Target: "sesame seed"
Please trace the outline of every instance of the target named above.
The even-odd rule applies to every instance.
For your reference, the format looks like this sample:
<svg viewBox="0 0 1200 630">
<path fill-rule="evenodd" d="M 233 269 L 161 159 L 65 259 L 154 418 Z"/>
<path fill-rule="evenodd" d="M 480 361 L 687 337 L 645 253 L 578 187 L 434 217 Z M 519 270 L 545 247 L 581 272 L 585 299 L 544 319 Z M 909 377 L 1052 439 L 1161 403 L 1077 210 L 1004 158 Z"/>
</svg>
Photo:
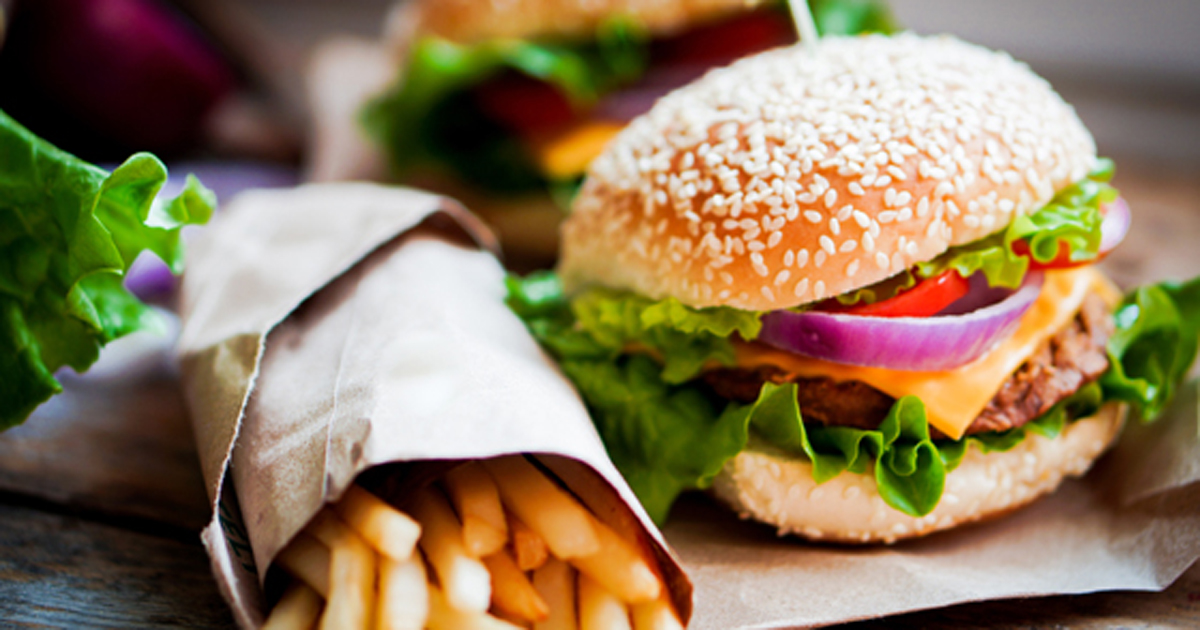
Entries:
<svg viewBox="0 0 1200 630">
<path fill-rule="evenodd" d="M 839 248 L 839 251 L 844 253 L 853 251 L 857 246 L 857 242 L 853 239 L 849 239 L 844 241 Z"/>
<path fill-rule="evenodd" d="M 863 187 L 864 186 L 857 182 L 851 182 L 847 187 L 850 193 L 857 196 L 861 196 L 865 195 L 865 191 Z"/>
<path fill-rule="evenodd" d="M 837 218 L 831 218 L 829 222 L 830 228 L 831 233 L 836 236 L 840 234 L 840 223 Z"/>
<path fill-rule="evenodd" d="M 887 175 L 883 175 L 875 180 L 874 186 L 878 188 L 884 188 L 890 185 L 892 181 L 891 177 Z"/>
<path fill-rule="evenodd" d="M 836 248 L 834 242 L 829 236 L 825 235 L 821 235 L 819 239 L 819 243 L 823 250 L 827 252 L 828 254 L 832 254 L 836 252 Z"/>
<path fill-rule="evenodd" d="M 875 240 L 869 232 L 864 232 L 861 239 L 863 248 L 866 252 L 870 252 L 874 251 L 875 247 Z"/>
<path fill-rule="evenodd" d="M 830 189 L 825 193 L 824 200 L 826 208 L 832 208 L 836 202 L 837 198 L 837 193 L 836 189 Z"/>
<path fill-rule="evenodd" d="M 891 223 L 896 220 L 897 216 L 897 212 L 892 210 L 887 210 L 881 212 L 877 214 L 877 221 L 881 224 L 887 224 Z"/>
<path fill-rule="evenodd" d="M 819 300 L 825 297 L 826 287 L 824 281 L 818 280 L 814 286 L 814 290 L 815 298 Z"/>
<path fill-rule="evenodd" d="M 876 263 L 880 269 L 886 270 L 889 265 L 889 259 L 887 255 L 882 252 L 877 252 L 875 256 Z"/>
<path fill-rule="evenodd" d="M 817 268 L 821 268 L 826 260 L 828 255 L 826 250 L 822 249 L 817 251 L 814 257 L 814 263 Z"/>
<path fill-rule="evenodd" d="M 846 269 L 846 276 L 851 278 L 855 276 L 859 269 L 860 263 L 857 259 L 850 262 Z"/>
<path fill-rule="evenodd" d="M 809 260 L 809 251 L 806 249 L 801 249 L 796 253 L 795 264 L 798 269 L 803 269 L 807 264 Z"/>
<path fill-rule="evenodd" d="M 777 274 L 774 283 L 777 286 L 784 285 L 790 277 L 790 270 L 784 269 Z"/>
<path fill-rule="evenodd" d="M 812 210 L 808 210 L 804 212 L 804 217 L 810 222 L 814 224 L 820 224 L 823 218 L 819 212 Z"/>
<path fill-rule="evenodd" d="M 794 294 L 797 298 L 802 297 L 808 292 L 809 282 L 808 278 L 802 278 L 795 286 L 794 290 Z"/>
</svg>

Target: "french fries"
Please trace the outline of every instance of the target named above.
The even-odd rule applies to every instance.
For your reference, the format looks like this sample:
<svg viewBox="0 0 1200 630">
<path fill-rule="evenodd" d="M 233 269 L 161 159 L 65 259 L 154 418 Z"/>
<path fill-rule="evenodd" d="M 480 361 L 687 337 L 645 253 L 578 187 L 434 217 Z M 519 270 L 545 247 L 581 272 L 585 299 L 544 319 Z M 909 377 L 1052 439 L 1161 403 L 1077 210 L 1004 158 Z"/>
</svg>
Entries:
<svg viewBox="0 0 1200 630">
<path fill-rule="evenodd" d="M 543 538 L 509 512 L 507 518 L 512 538 L 511 542 L 518 567 L 523 571 L 530 571 L 536 569 L 544 564 L 549 556 L 549 551 Z"/>
<path fill-rule="evenodd" d="M 447 602 L 457 609 L 468 611 L 483 612 L 487 610 L 491 597 L 490 577 L 486 567 L 478 559 L 471 556 L 464 546 L 461 526 L 446 500 L 437 489 L 427 487 L 418 492 L 412 506 L 413 514 L 428 528 L 419 545 L 442 586 Z"/>
<path fill-rule="evenodd" d="M 318 513 L 275 560 L 293 579 L 267 620 L 267 630 L 317 627 L 392 630 L 509 630 L 522 627 L 540 630 L 674 630 L 682 628 L 653 559 L 644 554 L 640 542 L 626 540 L 521 455 L 463 464 L 433 483 L 405 497 L 407 514 L 362 487 L 352 486 L 339 502 Z"/>
<path fill-rule="evenodd" d="M 594 528 L 601 541 L 602 551 L 586 556 L 573 559 L 571 562 L 580 572 L 601 584 L 606 589 L 626 602 L 633 603 L 649 602 L 657 598 L 661 590 L 661 581 L 636 548 L 618 535 L 610 528 L 592 517 Z"/>
<path fill-rule="evenodd" d="M 492 582 L 492 605 L 507 616 L 531 622 L 543 620 L 549 615 L 548 605 L 539 595 L 524 573 L 518 567 L 505 548 L 482 559 L 491 574 Z"/>
<path fill-rule="evenodd" d="M 676 615 L 672 605 L 664 596 L 653 601 L 639 604 L 632 606 L 632 617 L 634 630 L 683 630 L 683 626 Z"/>
<path fill-rule="evenodd" d="M 358 486 L 354 485 L 348 488 L 341 501 L 335 504 L 335 509 L 341 518 L 381 553 L 401 562 L 411 556 L 421 532 L 420 525 L 407 515 L 391 507 L 374 495 Z"/>
<path fill-rule="evenodd" d="M 276 562 L 287 571 L 304 582 L 323 598 L 328 600 L 329 592 L 330 555 L 328 548 L 306 533 L 300 532 L 276 558 Z"/>
<path fill-rule="evenodd" d="M 262 627 L 262 630 L 307 630 L 312 627 L 321 613 L 322 605 L 322 598 L 316 591 L 302 582 L 294 581 L 285 592 Z"/>
<path fill-rule="evenodd" d="M 550 609 L 550 615 L 544 620 L 534 624 L 534 630 L 577 630 L 575 572 L 568 564 L 556 558 L 550 558 L 533 573 L 533 583 L 536 590 L 547 603 Z"/>
<path fill-rule="evenodd" d="M 464 543 L 469 551 L 477 557 L 487 556 L 498 552 L 507 543 L 508 531 L 505 514 L 496 485 L 490 476 L 475 462 L 469 462 L 447 473 L 444 483 L 462 523 Z"/>
<path fill-rule="evenodd" d="M 594 554 L 600 550 L 600 542 L 592 524 L 591 514 L 569 495 L 522 457 L 507 457 L 482 462 L 496 481 L 505 507 L 515 513 L 518 518 L 545 540 L 550 551 L 559 558 L 566 559 Z"/>
<path fill-rule="evenodd" d="M 379 583 L 379 595 L 376 627 L 380 630 L 420 630 L 425 627 L 429 614 L 429 593 L 425 565 L 420 557 L 411 557 L 401 562 L 388 557 L 383 557 L 380 564 Z"/>
<path fill-rule="evenodd" d="M 579 630 L 631 630 L 629 610 L 623 602 L 598 583 L 585 574 L 580 574 L 578 581 L 578 604 Z"/>
</svg>

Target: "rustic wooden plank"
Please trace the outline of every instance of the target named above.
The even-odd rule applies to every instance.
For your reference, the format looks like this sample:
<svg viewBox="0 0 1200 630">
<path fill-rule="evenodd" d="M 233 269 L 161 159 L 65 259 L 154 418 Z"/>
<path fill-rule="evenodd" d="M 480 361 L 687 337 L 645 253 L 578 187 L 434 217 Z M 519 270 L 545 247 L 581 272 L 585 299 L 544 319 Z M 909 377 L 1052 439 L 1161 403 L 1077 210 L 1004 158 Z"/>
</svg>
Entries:
<svg viewBox="0 0 1200 630">
<path fill-rule="evenodd" d="M 0 505 L 0 618 L 4 627 L 42 627 L 87 628 L 105 627 L 234 629 L 232 618 L 213 581 L 206 556 L 198 542 L 182 541 L 141 533 L 23 507 Z"/>
<path fill-rule="evenodd" d="M 63 377 L 65 392 L 39 408 L 26 423 L 0 435 L 0 491 L 32 496 L 69 506 L 77 511 L 154 520 L 198 532 L 209 516 L 198 460 L 177 380 L 169 372 L 153 371 L 130 378 L 86 379 Z"/>
</svg>

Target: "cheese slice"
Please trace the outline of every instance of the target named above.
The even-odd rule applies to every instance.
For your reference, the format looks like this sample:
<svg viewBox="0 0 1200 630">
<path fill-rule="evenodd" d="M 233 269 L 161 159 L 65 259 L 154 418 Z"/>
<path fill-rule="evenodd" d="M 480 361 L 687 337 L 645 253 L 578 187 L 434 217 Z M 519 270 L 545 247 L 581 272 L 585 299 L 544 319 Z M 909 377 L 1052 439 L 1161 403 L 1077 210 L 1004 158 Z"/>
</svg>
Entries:
<svg viewBox="0 0 1200 630">
<path fill-rule="evenodd" d="M 1019 322 L 1015 331 L 986 354 L 971 363 L 952 370 L 936 371 L 907 371 L 848 365 L 805 357 L 759 344 L 739 344 L 737 348 L 737 365 L 744 368 L 774 366 L 782 369 L 793 378 L 827 377 L 839 381 L 859 380 L 895 398 L 913 394 L 923 401 L 930 424 L 953 439 L 959 439 L 996 393 L 1005 380 L 1044 343 L 1067 325 L 1080 309 L 1086 296 L 1095 290 L 1114 307 L 1120 299 L 1120 292 L 1098 271 L 1089 266 L 1074 269 L 1046 271 L 1042 292 Z"/>
<path fill-rule="evenodd" d="M 536 159 L 544 174 L 555 179 L 569 179 L 583 174 L 592 160 L 600 154 L 608 143 L 625 126 L 619 123 L 599 121 L 589 121 L 568 130 L 535 148 Z"/>
</svg>

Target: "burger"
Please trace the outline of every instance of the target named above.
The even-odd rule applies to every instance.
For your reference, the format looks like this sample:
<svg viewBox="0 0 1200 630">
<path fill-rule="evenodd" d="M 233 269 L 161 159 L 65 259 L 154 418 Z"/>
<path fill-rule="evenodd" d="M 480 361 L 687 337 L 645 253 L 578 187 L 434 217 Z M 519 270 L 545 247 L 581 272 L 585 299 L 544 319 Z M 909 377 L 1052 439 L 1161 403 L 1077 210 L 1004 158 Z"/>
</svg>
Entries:
<svg viewBox="0 0 1200 630">
<path fill-rule="evenodd" d="M 652 515 L 661 522 L 681 491 L 703 487 L 744 515 L 810 539 L 860 543 L 897 541 L 1009 512 L 1055 489 L 1065 477 L 1083 474 L 1114 440 L 1130 407 L 1147 419 L 1158 413 L 1196 354 L 1200 281 L 1144 287 L 1124 297 L 1095 266 L 1129 229 L 1129 209 L 1109 182 L 1114 165 L 1097 157 L 1094 141 L 1073 111 L 1043 80 L 1013 58 L 953 38 L 904 35 L 823 38 L 817 46 L 778 49 L 739 61 L 668 95 L 623 130 L 594 163 L 563 227 L 558 270 L 509 280 L 509 302 L 578 387 L 613 458 Z"/>
<path fill-rule="evenodd" d="M 361 117 L 370 135 L 387 150 L 397 174 L 408 182 L 456 196 L 495 225 L 510 254 L 551 261 L 557 247 L 557 226 L 589 163 L 632 117 L 645 112 L 663 94 L 742 56 L 794 42 L 796 37 L 783 2 L 758 0 L 584 1 L 519 0 L 515 1 L 416 0 L 404 17 L 411 30 L 404 68 L 397 83 L 366 106 Z M 817 25 L 828 32 L 891 31 L 890 15 L 877 0 L 814 0 Z"/>
</svg>

